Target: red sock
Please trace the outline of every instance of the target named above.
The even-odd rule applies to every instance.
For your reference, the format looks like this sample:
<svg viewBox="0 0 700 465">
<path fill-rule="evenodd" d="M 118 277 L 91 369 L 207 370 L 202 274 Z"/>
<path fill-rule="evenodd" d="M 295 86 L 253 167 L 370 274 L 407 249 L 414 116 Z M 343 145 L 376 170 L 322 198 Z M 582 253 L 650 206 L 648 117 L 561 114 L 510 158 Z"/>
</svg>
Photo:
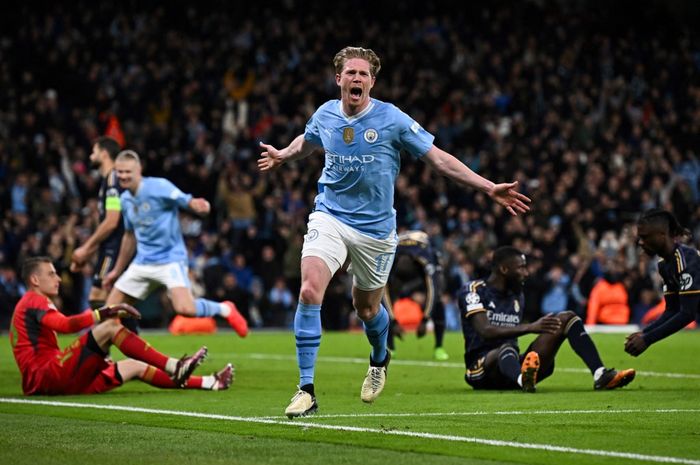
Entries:
<svg viewBox="0 0 700 465">
<path fill-rule="evenodd" d="M 164 370 L 169 358 L 151 347 L 151 345 L 141 338 L 123 326 L 113 337 L 112 342 L 125 356 L 142 361 L 159 369 Z"/>
<path fill-rule="evenodd" d="M 155 387 L 162 388 L 178 388 L 167 373 L 153 366 L 148 366 L 139 377 L 143 381 Z M 192 376 L 186 381 L 185 389 L 201 389 L 202 383 L 202 376 Z"/>
</svg>

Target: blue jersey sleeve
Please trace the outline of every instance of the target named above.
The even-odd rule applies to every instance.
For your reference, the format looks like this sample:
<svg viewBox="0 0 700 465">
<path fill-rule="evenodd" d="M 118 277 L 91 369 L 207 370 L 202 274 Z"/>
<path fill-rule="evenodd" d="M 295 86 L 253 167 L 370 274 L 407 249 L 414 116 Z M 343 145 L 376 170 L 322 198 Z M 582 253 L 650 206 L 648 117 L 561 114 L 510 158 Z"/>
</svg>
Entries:
<svg viewBox="0 0 700 465">
<path fill-rule="evenodd" d="M 184 210 L 189 208 L 189 203 L 192 199 L 192 195 L 183 192 L 169 180 L 164 179 L 160 179 L 160 184 L 158 187 L 159 192 L 161 192 L 163 197 L 167 203 L 173 203 Z"/>
<path fill-rule="evenodd" d="M 307 123 L 304 134 L 304 139 L 317 145 L 323 146 L 317 121 L 319 113 L 323 110 L 324 106 L 322 106 L 314 113 Z"/>
<path fill-rule="evenodd" d="M 398 127 L 399 139 L 402 147 L 415 157 L 420 158 L 424 156 L 433 145 L 434 136 L 425 130 L 419 123 L 415 121 L 402 111 L 397 109 L 396 114 L 396 123 Z"/>
</svg>

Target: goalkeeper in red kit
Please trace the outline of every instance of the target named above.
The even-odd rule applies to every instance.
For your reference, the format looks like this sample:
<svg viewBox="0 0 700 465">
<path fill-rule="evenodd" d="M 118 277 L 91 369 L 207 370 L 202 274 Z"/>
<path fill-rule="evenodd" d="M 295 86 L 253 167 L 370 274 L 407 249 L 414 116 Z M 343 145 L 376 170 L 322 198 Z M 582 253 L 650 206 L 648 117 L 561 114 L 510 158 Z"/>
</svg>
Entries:
<svg viewBox="0 0 700 465">
<path fill-rule="evenodd" d="M 202 347 L 193 355 L 178 359 L 169 357 L 155 350 L 145 341 L 121 325 L 119 318 L 140 318 L 139 312 L 128 304 L 118 304 L 87 311 L 73 316 L 66 316 L 58 311 L 51 299 L 57 297 L 61 280 L 49 257 L 32 257 L 25 261 L 22 268 L 22 277 L 29 290 L 17 304 L 13 315 L 10 336 L 13 353 L 22 376 L 22 388 L 25 395 L 62 395 L 99 393 L 108 391 L 137 378 L 155 387 L 216 390 L 228 389 L 233 380 L 233 369 L 230 363 L 217 373 L 207 376 L 191 376 L 194 370 L 207 356 L 207 347 Z M 59 348 L 56 333 L 73 333 L 93 327 L 63 350 Z M 129 358 L 115 363 L 106 358 L 110 346 L 115 346 Z"/>
</svg>

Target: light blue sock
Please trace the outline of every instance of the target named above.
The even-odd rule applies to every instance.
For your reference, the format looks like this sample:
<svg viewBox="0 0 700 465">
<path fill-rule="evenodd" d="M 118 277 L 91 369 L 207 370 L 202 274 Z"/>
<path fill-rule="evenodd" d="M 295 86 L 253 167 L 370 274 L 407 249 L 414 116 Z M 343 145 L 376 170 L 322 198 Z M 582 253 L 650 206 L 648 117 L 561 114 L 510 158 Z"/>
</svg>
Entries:
<svg viewBox="0 0 700 465">
<path fill-rule="evenodd" d="M 388 312 L 381 303 L 378 313 L 375 317 L 368 321 L 363 322 L 365 328 L 365 332 L 372 347 L 372 352 L 370 357 L 372 362 L 381 363 L 387 355 L 387 344 L 389 325 L 390 321 Z"/>
<path fill-rule="evenodd" d="M 321 305 L 305 304 L 299 301 L 296 311 L 294 321 L 294 330 L 296 341 L 296 346 L 297 358 L 300 375 L 299 387 L 314 383 L 314 372 L 316 359 L 320 344 L 321 336 Z"/>
<path fill-rule="evenodd" d="M 201 298 L 197 298 L 195 301 L 195 305 L 196 309 L 195 316 L 198 317 L 207 317 L 216 316 L 221 313 L 221 308 L 219 303 L 209 300 Z"/>
</svg>

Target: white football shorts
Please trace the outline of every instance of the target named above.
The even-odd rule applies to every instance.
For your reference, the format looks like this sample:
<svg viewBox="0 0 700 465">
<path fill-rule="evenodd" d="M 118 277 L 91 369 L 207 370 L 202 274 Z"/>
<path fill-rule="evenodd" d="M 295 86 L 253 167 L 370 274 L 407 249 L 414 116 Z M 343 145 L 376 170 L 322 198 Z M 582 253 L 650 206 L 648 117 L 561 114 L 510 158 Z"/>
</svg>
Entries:
<svg viewBox="0 0 700 465">
<path fill-rule="evenodd" d="M 168 289 L 183 287 L 187 288 L 191 287 L 188 275 L 188 268 L 184 263 L 178 262 L 161 264 L 130 264 L 123 274 L 119 277 L 114 286 L 122 292 L 139 300 L 143 300 L 159 287 L 164 286 Z"/>
<path fill-rule="evenodd" d="M 320 258 L 326 263 L 332 275 L 343 265 L 349 256 L 350 262 L 348 272 L 352 274 L 354 286 L 360 290 L 369 291 L 384 287 L 388 279 L 393 262 L 398 241 L 397 234 L 393 230 L 386 239 L 375 239 L 362 233 L 338 220 L 331 215 L 324 212 L 317 211 L 310 214 L 302 251 L 302 259 L 311 256 Z"/>
</svg>

